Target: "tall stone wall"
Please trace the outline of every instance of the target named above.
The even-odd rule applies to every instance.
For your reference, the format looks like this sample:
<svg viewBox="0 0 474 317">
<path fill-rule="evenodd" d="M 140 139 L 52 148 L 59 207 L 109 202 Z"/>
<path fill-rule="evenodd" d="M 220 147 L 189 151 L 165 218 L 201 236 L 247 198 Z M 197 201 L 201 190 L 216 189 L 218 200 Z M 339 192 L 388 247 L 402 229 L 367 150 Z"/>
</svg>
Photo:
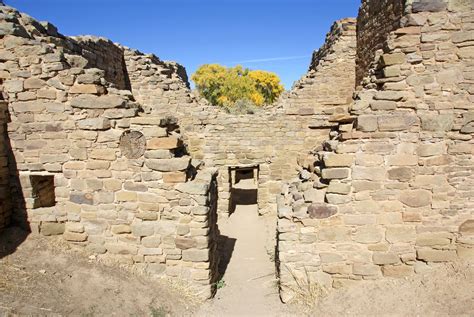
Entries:
<svg viewBox="0 0 474 317">
<path fill-rule="evenodd" d="M 306 112 L 324 114 L 332 114 L 336 106 L 343 107 L 347 107 L 351 102 L 355 84 L 356 27 L 356 23 L 355 19 L 350 18 L 341 20 L 335 22 L 327 35 L 325 44 L 318 50 L 314 52 L 312 58 L 308 73 L 295 83 L 292 89 L 289 93 L 285 93 L 279 102 L 285 109 L 287 114 L 297 114 L 300 112 Z"/>
<path fill-rule="evenodd" d="M 382 48 L 389 34 L 400 27 L 401 19 L 404 13 L 405 5 L 406 0 L 374 0 L 370 1 L 362 1 L 357 20 L 357 56 L 356 61 L 357 65 L 356 76 L 356 85 L 359 85 L 372 67 L 371 63 L 374 61 L 375 53 Z"/>
<path fill-rule="evenodd" d="M 307 201 L 304 192 L 311 184 L 302 182 L 290 184 L 279 200 L 279 251 L 282 297 L 285 301 L 292 299 L 296 279 L 304 282 L 307 274 L 311 282 L 327 287 L 339 287 L 355 280 L 389 277 L 401 277 L 428 270 L 433 263 L 461 260 L 474 261 L 474 197 L 472 188 L 474 184 L 473 93 L 473 37 L 474 9 L 470 1 L 413 1 L 399 22 L 400 26 L 382 37 L 383 42 L 371 47 L 376 51 L 364 56 L 374 56 L 374 60 L 357 65 L 372 65 L 363 88 L 359 91 L 348 115 L 340 117 L 339 131 L 332 132 L 319 153 L 314 157 L 315 173 L 319 179 L 314 186 L 320 186 L 325 193 L 325 204 L 313 204 Z M 368 12 L 379 12 L 377 2 L 366 0 L 362 6 Z M 366 29 L 360 36 L 362 43 L 370 40 L 362 38 L 376 31 Z"/>
<path fill-rule="evenodd" d="M 154 275 L 177 278 L 187 281 L 202 297 L 210 297 L 214 290 L 217 271 L 216 236 L 216 191 L 215 172 L 199 170 L 192 166 L 190 157 L 186 153 L 176 118 L 150 115 L 141 116 L 142 106 L 134 101 L 130 91 L 117 89 L 116 83 L 108 83 L 103 69 L 91 68 L 84 57 L 74 54 L 77 41 L 48 33 L 39 23 L 9 7 L 1 5 L 0 61 L 3 81 L 2 92 L 8 102 L 8 134 L 19 180 L 11 185 L 16 217 L 26 217 L 32 231 L 46 236 L 61 234 L 66 240 L 83 246 L 103 259 L 121 262 Z M 0 185 L 5 183 L 2 163 Z M 2 130 L 5 117 L 2 110 Z M 3 137 L 0 150 L 4 150 Z M 2 222 L 4 216 L 2 199 Z M 5 188 L 1 186 L 3 198 Z"/>
</svg>

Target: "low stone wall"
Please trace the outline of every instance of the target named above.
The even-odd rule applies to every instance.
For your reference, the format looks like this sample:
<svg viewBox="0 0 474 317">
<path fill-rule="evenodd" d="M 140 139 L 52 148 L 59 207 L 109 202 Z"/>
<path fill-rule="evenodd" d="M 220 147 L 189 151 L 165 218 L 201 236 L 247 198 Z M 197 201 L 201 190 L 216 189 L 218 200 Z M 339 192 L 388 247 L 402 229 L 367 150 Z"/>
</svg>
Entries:
<svg viewBox="0 0 474 317">
<path fill-rule="evenodd" d="M 286 187 L 279 201 L 279 252 L 282 300 L 291 300 L 297 280 L 316 283 L 324 287 L 338 287 L 357 280 L 404 276 L 429 269 L 433 263 L 462 260 L 474 261 L 474 198 L 472 190 L 474 183 L 474 159 L 473 118 L 474 100 L 472 96 L 472 44 L 473 8 L 465 2 L 415 1 L 400 22 L 400 27 L 383 37 L 387 41 L 372 47 L 385 49 L 368 55 L 375 56 L 374 60 L 365 64 L 374 66 L 368 73 L 366 85 L 358 92 L 349 114 L 340 117 L 339 131 L 333 131 L 310 165 L 316 180 L 309 182 L 295 182 Z M 372 1 L 365 1 L 363 7 L 371 6 Z"/>
</svg>

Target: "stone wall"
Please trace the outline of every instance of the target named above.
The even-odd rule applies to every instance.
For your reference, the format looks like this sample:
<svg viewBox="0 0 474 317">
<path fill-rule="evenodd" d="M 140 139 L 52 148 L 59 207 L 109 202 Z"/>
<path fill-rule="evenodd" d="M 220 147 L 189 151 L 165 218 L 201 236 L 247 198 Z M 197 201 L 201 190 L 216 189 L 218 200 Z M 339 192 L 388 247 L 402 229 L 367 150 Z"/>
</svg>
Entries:
<svg viewBox="0 0 474 317">
<path fill-rule="evenodd" d="M 474 261 L 474 197 L 472 189 L 474 184 L 473 93 L 473 43 L 474 9 L 470 1 L 414 1 L 400 20 L 400 27 L 380 38 L 384 42 L 371 47 L 377 51 L 363 56 L 374 56 L 374 60 L 357 65 L 374 65 L 366 74 L 367 79 L 351 107 L 350 114 L 340 117 L 339 131 L 333 131 L 321 150 L 314 157 L 313 170 L 318 179 L 314 182 L 293 182 L 286 187 L 279 201 L 279 252 L 282 298 L 285 302 L 292 298 L 297 279 L 319 284 L 324 287 L 338 287 L 357 280 L 404 276 L 429 269 L 433 263 L 461 260 Z M 318 186 L 325 196 L 324 203 L 314 204 L 306 198 L 308 189 Z M 366 0 L 362 6 L 368 13 L 378 6 L 374 1 Z M 374 33 L 365 26 L 365 36 Z"/>
<path fill-rule="evenodd" d="M 295 83 L 291 91 L 283 95 L 279 102 L 285 109 L 287 114 L 298 114 L 298 112 L 325 114 L 332 114 L 336 106 L 342 107 L 346 107 L 350 104 L 355 85 L 356 26 L 356 19 L 349 18 L 341 20 L 335 22 L 327 35 L 325 44 L 318 50 L 314 52 L 312 58 L 308 73 Z"/>
<path fill-rule="evenodd" d="M 104 259 L 131 265 L 150 274 L 178 278 L 186 281 L 205 299 L 213 294 L 217 271 L 216 238 L 216 192 L 215 171 L 197 170 L 191 163 L 191 158 L 186 152 L 176 117 L 151 115 L 141 116 L 142 106 L 134 101 L 130 91 L 117 89 L 117 83 L 108 83 L 104 69 L 91 68 L 84 57 L 74 54 L 77 41 L 60 36 L 53 36 L 36 21 L 7 6 L 0 6 L 1 14 L 0 54 L 3 83 L 2 92 L 8 102 L 8 132 L 19 181 L 11 185 L 16 217 L 25 216 L 33 232 L 47 236 L 60 234 L 68 241 L 82 245 L 89 251 Z M 1 166 L 1 185 L 5 183 L 3 162 Z M 2 130 L 5 116 L 2 110 Z M 6 194 L 2 185 L 2 198 Z"/>
<path fill-rule="evenodd" d="M 125 65 L 123 48 L 104 38 L 92 36 L 77 36 L 71 38 L 79 45 L 80 49 L 76 54 L 87 59 L 88 63 L 84 66 L 87 68 L 97 68 L 102 70 L 105 72 L 104 77 L 109 83 L 113 83 L 117 89 L 131 89 L 127 71 Z"/>
<path fill-rule="evenodd" d="M 372 67 L 371 63 L 374 61 L 376 51 L 382 49 L 388 35 L 394 30 L 399 28 L 405 5 L 406 0 L 374 0 L 370 1 L 362 1 L 357 20 L 357 60 L 356 83 L 358 86 L 367 74 Z"/>
</svg>

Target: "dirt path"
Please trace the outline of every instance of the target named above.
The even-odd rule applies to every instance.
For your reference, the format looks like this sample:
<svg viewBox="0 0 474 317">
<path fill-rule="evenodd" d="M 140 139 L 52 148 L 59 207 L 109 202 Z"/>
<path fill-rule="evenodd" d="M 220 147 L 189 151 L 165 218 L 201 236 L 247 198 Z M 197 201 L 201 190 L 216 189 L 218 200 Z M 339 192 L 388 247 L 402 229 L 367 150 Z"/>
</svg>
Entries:
<svg viewBox="0 0 474 317">
<path fill-rule="evenodd" d="M 288 312 L 288 307 L 282 304 L 279 299 L 277 283 L 275 275 L 274 250 L 273 238 L 275 234 L 275 217 L 258 216 L 258 210 L 256 205 L 237 205 L 234 213 L 227 219 L 219 219 L 220 234 L 225 237 L 220 239 L 225 245 L 225 255 L 232 254 L 222 279 L 226 284 L 218 290 L 214 299 L 203 305 L 196 315 L 201 316 L 284 316 L 293 315 Z"/>
</svg>

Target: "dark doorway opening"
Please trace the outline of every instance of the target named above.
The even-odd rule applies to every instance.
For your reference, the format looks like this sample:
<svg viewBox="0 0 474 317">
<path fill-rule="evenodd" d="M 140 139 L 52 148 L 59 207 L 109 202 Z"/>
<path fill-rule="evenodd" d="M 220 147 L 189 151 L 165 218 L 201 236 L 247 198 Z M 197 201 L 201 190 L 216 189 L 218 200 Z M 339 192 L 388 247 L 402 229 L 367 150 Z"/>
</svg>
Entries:
<svg viewBox="0 0 474 317">
<path fill-rule="evenodd" d="M 258 187 L 259 165 L 252 165 L 250 166 L 246 166 L 230 167 L 229 170 L 230 190 L 229 209 L 229 216 L 234 213 L 237 205 L 256 205 L 258 201 Z"/>
</svg>

